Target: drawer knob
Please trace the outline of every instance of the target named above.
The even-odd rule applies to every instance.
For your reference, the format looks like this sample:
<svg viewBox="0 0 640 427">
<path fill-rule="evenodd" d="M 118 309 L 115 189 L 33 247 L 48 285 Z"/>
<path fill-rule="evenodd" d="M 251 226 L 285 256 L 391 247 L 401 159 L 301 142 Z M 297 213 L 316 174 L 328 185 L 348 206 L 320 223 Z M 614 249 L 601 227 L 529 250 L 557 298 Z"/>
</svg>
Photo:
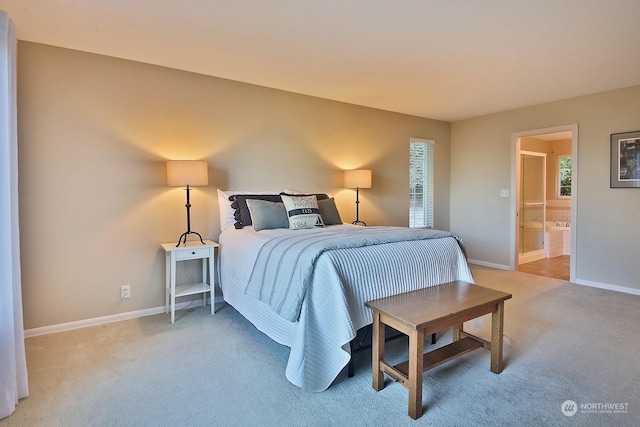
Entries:
<svg viewBox="0 0 640 427">
<path fill-rule="evenodd" d="M 197 253 L 194 251 L 192 251 L 192 255 L 195 255 Z"/>
</svg>

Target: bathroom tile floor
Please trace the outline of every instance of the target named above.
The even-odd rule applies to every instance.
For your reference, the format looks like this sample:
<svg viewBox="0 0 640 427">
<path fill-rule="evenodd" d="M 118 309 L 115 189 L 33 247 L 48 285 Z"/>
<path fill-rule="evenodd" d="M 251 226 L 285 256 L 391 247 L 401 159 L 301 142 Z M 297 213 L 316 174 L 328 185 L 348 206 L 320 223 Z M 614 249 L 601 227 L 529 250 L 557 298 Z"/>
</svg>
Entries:
<svg viewBox="0 0 640 427">
<path fill-rule="evenodd" d="M 560 256 L 552 258 L 548 258 L 519 265 L 518 270 L 524 272 L 548 277 L 552 277 L 569 281 L 570 260 L 570 256 L 566 255 L 567 256 Z"/>
</svg>

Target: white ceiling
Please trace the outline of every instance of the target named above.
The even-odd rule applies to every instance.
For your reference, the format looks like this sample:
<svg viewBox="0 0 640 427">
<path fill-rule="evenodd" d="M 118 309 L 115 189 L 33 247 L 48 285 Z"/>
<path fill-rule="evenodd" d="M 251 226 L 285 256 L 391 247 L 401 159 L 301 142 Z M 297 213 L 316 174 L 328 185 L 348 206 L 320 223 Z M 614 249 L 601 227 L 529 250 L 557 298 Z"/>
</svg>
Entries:
<svg viewBox="0 0 640 427">
<path fill-rule="evenodd" d="M 0 9 L 7 11 L 16 25 L 19 39 L 160 65 L 310 95 L 419 116 L 450 121 L 640 84 L 640 0 L 195 0 L 0 0 Z"/>
</svg>

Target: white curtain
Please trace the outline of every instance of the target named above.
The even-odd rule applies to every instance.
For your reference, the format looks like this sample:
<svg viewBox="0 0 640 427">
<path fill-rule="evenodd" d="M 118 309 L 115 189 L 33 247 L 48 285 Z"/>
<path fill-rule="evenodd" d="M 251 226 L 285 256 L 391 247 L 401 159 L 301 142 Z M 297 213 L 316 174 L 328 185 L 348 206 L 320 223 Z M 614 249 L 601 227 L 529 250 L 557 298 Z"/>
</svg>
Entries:
<svg viewBox="0 0 640 427">
<path fill-rule="evenodd" d="M 17 119 L 16 104 L 16 44 L 15 27 L 5 12 L 0 11 L 0 420 L 14 412 L 19 399 L 28 396 L 28 388 L 23 326 L 19 240 L 18 213 Z"/>
</svg>

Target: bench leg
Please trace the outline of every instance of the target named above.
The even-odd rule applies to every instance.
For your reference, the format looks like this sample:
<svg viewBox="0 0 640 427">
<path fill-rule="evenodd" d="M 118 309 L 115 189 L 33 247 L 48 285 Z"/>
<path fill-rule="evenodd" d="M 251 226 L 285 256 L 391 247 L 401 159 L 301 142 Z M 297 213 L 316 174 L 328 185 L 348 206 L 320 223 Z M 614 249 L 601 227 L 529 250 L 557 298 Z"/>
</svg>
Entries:
<svg viewBox="0 0 640 427">
<path fill-rule="evenodd" d="M 504 311 L 504 301 L 497 304 L 495 311 L 492 314 L 491 350 L 491 371 L 497 374 L 502 372 L 503 368 L 502 354 L 503 344 L 503 333 Z"/>
<path fill-rule="evenodd" d="M 454 325 L 452 329 L 452 341 L 459 341 L 461 338 L 461 332 L 463 332 L 463 324 L 458 324 L 460 325 Z"/>
<path fill-rule="evenodd" d="M 380 368 L 380 363 L 384 358 L 385 334 L 385 328 L 380 321 L 380 313 L 375 311 L 374 312 L 373 317 L 372 340 L 372 385 L 375 391 L 381 391 L 384 387 L 384 375 Z"/>
<path fill-rule="evenodd" d="M 420 417 L 423 413 L 422 406 L 422 391 L 423 369 L 423 360 L 424 332 L 420 331 L 411 331 L 409 338 L 409 361 L 408 384 L 409 392 L 408 413 L 411 418 L 416 419 Z"/>
</svg>

